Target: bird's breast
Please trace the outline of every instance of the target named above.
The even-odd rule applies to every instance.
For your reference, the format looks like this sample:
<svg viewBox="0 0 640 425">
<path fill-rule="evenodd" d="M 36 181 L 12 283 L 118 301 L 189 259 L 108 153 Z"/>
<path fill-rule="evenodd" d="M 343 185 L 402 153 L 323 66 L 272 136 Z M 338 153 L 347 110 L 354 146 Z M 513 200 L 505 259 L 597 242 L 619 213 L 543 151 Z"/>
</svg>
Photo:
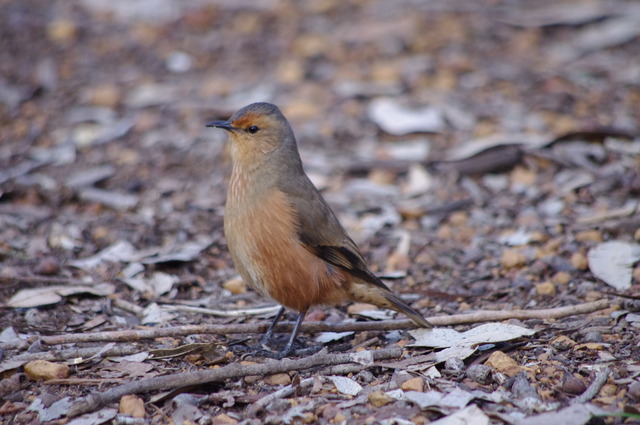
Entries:
<svg viewBox="0 0 640 425">
<path fill-rule="evenodd" d="M 225 232 L 228 245 L 236 267 L 244 279 L 256 289 L 283 305 L 299 311 L 306 311 L 310 306 L 318 304 L 336 304 L 345 297 L 342 287 L 344 275 L 305 248 L 299 237 L 299 221 L 297 213 L 285 194 L 276 188 L 268 189 L 248 196 L 243 187 L 247 182 L 237 177 L 230 185 L 225 216 Z"/>
</svg>

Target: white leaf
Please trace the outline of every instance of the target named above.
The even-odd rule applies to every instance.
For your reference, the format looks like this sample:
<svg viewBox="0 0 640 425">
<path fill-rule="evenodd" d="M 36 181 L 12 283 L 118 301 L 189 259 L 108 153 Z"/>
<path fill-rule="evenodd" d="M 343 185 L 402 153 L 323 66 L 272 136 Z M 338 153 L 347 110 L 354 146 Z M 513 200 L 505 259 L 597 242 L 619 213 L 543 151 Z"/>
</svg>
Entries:
<svg viewBox="0 0 640 425">
<path fill-rule="evenodd" d="M 393 319 L 395 313 L 390 310 L 365 310 L 357 312 L 357 315 L 363 317 L 375 320 L 388 320 Z"/>
<path fill-rule="evenodd" d="M 407 184 L 404 186 L 403 191 L 406 196 L 413 197 L 427 193 L 431 188 L 433 183 L 433 179 L 431 175 L 424 166 L 417 164 L 413 164 L 409 167 L 409 171 L 407 177 Z"/>
<path fill-rule="evenodd" d="M 338 391 L 343 394 L 355 396 L 362 390 L 362 386 L 353 380 L 352 379 L 340 376 L 329 376 L 328 378 L 332 381 Z"/>
<path fill-rule="evenodd" d="M 154 264 L 174 261 L 185 262 L 191 261 L 198 257 L 202 251 L 212 244 L 213 238 L 202 236 L 195 241 L 189 241 L 179 246 L 174 246 L 167 248 L 163 248 L 161 252 L 141 258 L 141 262 L 144 264 Z"/>
<path fill-rule="evenodd" d="M 490 418 L 476 405 L 471 405 L 450 415 L 440 419 L 431 423 L 433 425 L 490 425 Z"/>
<path fill-rule="evenodd" d="M 421 138 L 419 139 L 403 142 L 397 142 L 381 146 L 381 148 L 383 155 L 388 156 L 394 159 L 416 162 L 426 160 L 429 154 L 430 148 L 429 140 Z"/>
<path fill-rule="evenodd" d="M 484 138 L 471 140 L 460 144 L 449 150 L 446 159 L 449 160 L 460 160 L 469 158 L 492 147 L 506 145 L 523 145 L 532 149 L 539 148 L 549 143 L 554 137 L 550 135 L 537 135 L 531 134 L 520 133 L 516 134 L 498 134 Z"/>
<path fill-rule="evenodd" d="M 49 406 L 45 406 L 40 398 L 35 399 L 31 404 L 27 410 L 37 412 L 39 417 L 40 421 L 45 422 L 53 420 L 61 417 L 66 414 L 72 404 L 71 397 L 66 397 L 62 399 L 55 402 Z"/>
<path fill-rule="evenodd" d="M 156 271 L 150 278 L 140 277 L 141 278 L 133 277 L 135 278 L 121 279 L 132 288 L 141 292 L 148 294 L 154 299 L 161 295 L 170 291 L 179 280 L 178 276 Z"/>
<path fill-rule="evenodd" d="M 90 413 L 81 416 L 73 419 L 66 424 L 68 425 L 99 425 L 107 423 L 112 419 L 116 417 L 118 410 L 113 408 L 103 408 L 103 409 Z"/>
<path fill-rule="evenodd" d="M 110 360 L 116 362 L 143 362 L 149 357 L 149 353 L 147 352 L 141 352 L 139 353 L 138 353 L 126 356 L 118 357 L 110 357 Z"/>
<path fill-rule="evenodd" d="M 417 132 L 438 132 L 442 130 L 444 126 L 444 121 L 441 113 L 438 109 L 428 106 L 416 109 L 410 109 L 403 106 L 394 100 L 389 98 L 379 98 L 372 101 L 368 108 L 369 117 L 383 130 L 389 134 L 402 135 Z"/>
<path fill-rule="evenodd" d="M 434 353 L 437 362 L 444 362 L 453 358 L 464 359 L 472 355 L 476 350 L 476 346 L 466 345 L 455 345 Z"/>
<path fill-rule="evenodd" d="M 424 392 L 412 391 L 408 391 L 404 393 L 404 399 L 412 402 L 422 409 L 432 406 L 438 406 L 444 395 L 443 393 L 433 390 Z"/>
<path fill-rule="evenodd" d="M 27 340 L 20 337 L 15 331 L 13 327 L 8 327 L 0 332 L 0 343 L 9 344 L 17 344 L 22 342 L 26 342 Z"/>
<path fill-rule="evenodd" d="M 475 398 L 473 394 L 467 391 L 463 390 L 459 388 L 455 388 L 450 392 L 445 395 L 440 402 L 441 406 L 451 407 L 460 409 L 466 406 L 469 402 Z"/>
<path fill-rule="evenodd" d="M 632 273 L 632 265 L 640 259 L 640 245 L 619 241 L 608 241 L 600 244 L 589 250 L 588 255 L 589 268 L 594 275 L 602 280 L 609 285 L 614 287 L 619 290 L 624 290 L 631 287 Z"/>
<path fill-rule="evenodd" d="M 132 244 L 127 241 L 121 240 L 106 248 L 94 255 L 86 258 L 77 260 L 70 262 L 72 266 L 83 269 L 91 269 L 104 262 L 113 262 L 128 261 L 134 254 L 135 250 Z"/>
<path fill-rule="evenodd" d="M 406 396 L 404 391 L 403 390 L 398 388 L 398 389 L 393 390 L 385 392 L 386 395 L 396 400 L 402 401 L 406 400 Z"/>
<path fill-rule="evenodd" d="M 424 376 L 428 378 L 434 379 L 439 378 L 442 376 L 438 369 L 434 366 L 432 366 L 424 372 Z"/>
<path fill-rule="evenodd" d="M 586 405 L 576 404 L 554 412 L 548 412 L 525 418 L 516 418 L 514 422 L 517 425 L 545 425 L 552 424 L 575 425 L 583 425 L 589 422 L 592 418 L 592 414 Z"/>
<path fill-rule="evenodd" d="M 506 341 L 535 334 L 535 331 L 522 327 L 508 324 L 498 323 L 487 323 L 461 333 L 454 330 L 446 328 L 419 329 L 408 331 L 417 341 L 410 346 L 436 347 L 467 346 L 471 346 L 484 343 L 492 343 Z"/>
<path fill-rule="evenodd" d="M 81 285 L 67 286 L 61 285 L 26 289 L 18 291 L 8 302 L 8 306 L 16 308 L 22 308 L 35 307 L 45 305 L 54 304 L 61 301 L 63 297 L 80 293 L 89 293 L 98 296 L 106 296 L 115 293 L 115 286 L 108 283 L 102 283 L 97 285 L 85 286 Z"/>
<path fill-rule="evenodd" d="M 315 339 L 315 341 L 320 343 L 325 344 L 329 342 L 337 341 L 346 337 L 354 334 L 354 331 L 349 331 L 345 332 L 323 332 L 318 335 Z"/>
<path fill-rule="evenodd" d="M 514 232 L 504 235 L 499 238 L 499 242 L 509 246 L 516 246 L 527 245 L 530 241 L 533 234 L 532 232 L 528 232 L 523 229 L 519 229 Z"/>
<path fill-rule="evenodd" d="M 408 346 L 446 348 L 435 353 L 435 357 L 438 362 L 442 362 L 452 358 L 456 358 L 465 359 L 474 353 L 478 345 L 485 343 L 493 343 L 511 340 L 524 336 L 529 336 L 535 334 L 535 331 L 518 326 L 499 323 L 489 323 L 477 327 L 462 333 L 446 328 L 420 329 L 413 330 L 408 332 L 417 340 Z"/>
<path fill-rule="evenodd" d="M 176 317 L 172 314 L 164 310 L 155 303 L 153 303 L 143 310 L 142 324 L 146 324 L 165 323 Z"/>
</svg>

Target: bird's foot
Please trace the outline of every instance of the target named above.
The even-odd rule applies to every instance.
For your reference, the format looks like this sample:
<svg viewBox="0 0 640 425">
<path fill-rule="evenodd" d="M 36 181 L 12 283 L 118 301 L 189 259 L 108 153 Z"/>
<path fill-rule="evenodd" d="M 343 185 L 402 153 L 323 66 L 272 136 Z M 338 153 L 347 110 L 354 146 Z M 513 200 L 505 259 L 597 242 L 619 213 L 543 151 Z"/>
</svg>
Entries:
<svg viewBox="0 0 640 425">
<path fill-rule="evenodd" d="M 286 357 L 302 357 L 314 354 L 321 350 L 324 346 L 313 346 L 307 347 L 297 341 L 292 345 L 286 344 L 281 350 L 277 351 L 262 343 L 256 346 L 252 346 L 246 347 L 246 351 L 243 353 L 243 357 L 259 357 L 275 359 L 279 360 Z"/>
</svg>

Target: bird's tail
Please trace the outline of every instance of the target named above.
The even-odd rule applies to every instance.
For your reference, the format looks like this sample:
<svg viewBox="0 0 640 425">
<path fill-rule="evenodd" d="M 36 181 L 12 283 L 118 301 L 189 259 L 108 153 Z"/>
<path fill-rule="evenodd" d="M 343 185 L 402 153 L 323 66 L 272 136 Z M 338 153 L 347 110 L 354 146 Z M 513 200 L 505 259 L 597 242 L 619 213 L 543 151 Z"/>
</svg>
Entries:
<svg viewBox="0 0 640 425">
<path fill-rule="evenodd" d="M 391 309 L 395 311 L 400 312 L 406 315 L 418 325 L 424 328 L 431 328 L 434 326 L 426 320 L 422 315 L 408 305 L 389 290 L 381 287 L 375 287 L 371 284 L 365 283 L 353 282 L 348 290 L 349 294 L 353 300 L 373 304 L 379 307 Z"/>
<path fill-rule="evenodd" d="M 425 328 L 431 328 L 434 326 L 428 321 L 419 313 L 404 302 L 392 292 L 388 291 L 389 292 L 383 293 L 383 295 L 387 301 L 391 304 L 390 308 L 394 310 L 405 314 L 419 326 Z"/>
</svg>

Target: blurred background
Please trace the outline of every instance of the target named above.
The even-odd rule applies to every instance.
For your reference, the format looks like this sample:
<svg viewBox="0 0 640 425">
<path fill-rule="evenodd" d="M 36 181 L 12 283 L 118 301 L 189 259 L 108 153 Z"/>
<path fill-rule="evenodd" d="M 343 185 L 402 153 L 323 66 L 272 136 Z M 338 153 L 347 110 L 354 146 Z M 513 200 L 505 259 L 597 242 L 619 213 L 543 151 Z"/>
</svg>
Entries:
<svg viewBox="0 0 640 425">
<path fill-rule="evenodd" d="M 223 235 L 224 202 L 231 167 L 225 132 L 204 127 L 209 120 L 226 119 L 238 108 L 259 100 L 278 104 L 294 127 L 306 171 L 325 196 L 375 272 L 426 317 L 482 310 L 539 309 L 611 299 L 609 310 L 552 321 L 530 320 L 525 325 L 541 332 L 506 349 L 522 366 L 533 386 L 534 400 L 507 408 L 527 412 L 556 409 L 546 401 L 566 403 L 590 384 L 596 364 L 611 366 L 610 380 L 594 401 L 599 406 L 638 406 L 639 317 L 637 295 L 640 291 L 640 3 L 632 1 L 416 0 L 0 0 L 0 329 L 35 335 L 130 329 L 151 326 L 267 320 L 269 315 L 220 317 L 219 309 L 233 311 L 268 304 L 237 279 Z M 340 322 L 349 317 L 384 319 L 393 316 L 366 304 L 343 308 L 319 308 L 306 315 L 309 321 Z M 390 344 L 404 337 L 399 332 L 363 333 L 347 338 L 341 349 Z M 484 388 L 461 376 L 457 367 L 443 376 L 469 388 Z M 183 339 L 227 344 L 232 336 L 199 335 Z M 531 396 L 516 384 L 503 406 Z M 182 338 L 161 338 L 150 345 L 178 346 Z M 102 377 L 105 372 L 91 363 L 86 374 Z M 25 397 L 25 401 L 43 388 L 35 382 Z M 578 390 L 570 388 L 566 375 L 580 381 Z M 87 390 L 67 385 L 64 394 Z M 12 415 L 9 400 L 3 412 Z M 202 308 L 219 310 L 205 315 Z"/>
<path fill-rule="evenodd" d="M 223 206 L 230 167 L 224 133 L 203 127 L 208 120 L 228 118 L 236 109 L 257 100 L 278 104 L 294 126 L 305 166 L 376 269 L 406 277 L 408 285 L 427 292 L 431 281 L 456 294 L 485 293 L 487 281 L 476 282 L 479 275 L 497 278 L 491 284 L 524 292 L 528 296 L 507 301 L 524 305 L 539 295 L 535 284 L 562 270 L 585 270 L 584 262 L 569 263 L 574 253 L 584 257 L 590 245 L 620 235 L 633 240 L 636 221 L 609 229 L 580 222 L 578 218 L 612 210 L 633 211 L 640 193 L 638 170 L 638 118 L 640 114 L 640 9 L 635 1 L 515 1 L 315 0 L 311 1 L 99 0 L 3 0 L 0 5 L 0 256 L 9 269 L 68 276 L 88 273 L 110 282 L 125 264 L 82 271 L 67 264 L 125 240 L 138 250 L 198 241 L 202 256 L 175 272 L 195 274 L 214 286 L 233 275 L 222 234 Z M 526 248 L 509 262 L 501 236 L 515 233 L 524 237 L 515 241 Z M 580 243 L 574 235 L 595 230 Z"/>
</svg>

